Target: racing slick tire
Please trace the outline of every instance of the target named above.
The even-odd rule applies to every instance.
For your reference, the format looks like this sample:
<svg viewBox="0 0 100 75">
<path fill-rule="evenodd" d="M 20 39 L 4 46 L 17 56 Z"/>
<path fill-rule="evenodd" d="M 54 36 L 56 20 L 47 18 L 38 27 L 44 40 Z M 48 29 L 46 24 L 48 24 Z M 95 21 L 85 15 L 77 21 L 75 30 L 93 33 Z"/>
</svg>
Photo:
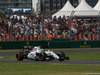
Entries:
<svg viewBox="0 0 100 75">
<path fill-rule="evenodd" d="M 63 52 L 58 52 L 57 55 L 61 58 L 57 59 L 60 61 L 64 61 L 65 59 L 65 53 Z"/>
<path fill-rule="evenodd" d="M 24 58 L 24 56 L 22 52 L 20 52 L 16 54 L 16 60 L 18 61 L 22 61 Z"/>
<path fill-rule="evenodd" d="M 41 61 L 45 61 L 46 59 L 46 53 L 45 52 L 41 52 L 40 54 L 39 52 L 39 60 Z"/>
</svg>

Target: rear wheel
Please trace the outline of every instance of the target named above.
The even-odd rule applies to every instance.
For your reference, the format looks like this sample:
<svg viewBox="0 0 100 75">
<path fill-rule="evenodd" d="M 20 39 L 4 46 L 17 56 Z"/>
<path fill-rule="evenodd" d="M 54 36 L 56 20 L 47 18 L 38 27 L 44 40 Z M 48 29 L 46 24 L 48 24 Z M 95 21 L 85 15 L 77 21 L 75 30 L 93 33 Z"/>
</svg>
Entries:
<svg viewBox="0 0 100 75">
<path fill-rule="evenodd" d="M 39 60 L 41 61 L 45 61 L 46 59 L 46 53 L 45 52 L 41 52 L 40 54 L 39 52 Z"/>
<path fill-rule="evenodd" d="M 64 61 L 65 59 L 65 53 L 63 52 L 58 52 L 57 54 L 60 58 L 59 57 L 59 61 Z"/>
<path fill-rule="evenodd" d="M 22 52 L 20 52 L 16 54 L 16 60 L 21 61 L 24 59 L 24 56 Z"/>
</svg>

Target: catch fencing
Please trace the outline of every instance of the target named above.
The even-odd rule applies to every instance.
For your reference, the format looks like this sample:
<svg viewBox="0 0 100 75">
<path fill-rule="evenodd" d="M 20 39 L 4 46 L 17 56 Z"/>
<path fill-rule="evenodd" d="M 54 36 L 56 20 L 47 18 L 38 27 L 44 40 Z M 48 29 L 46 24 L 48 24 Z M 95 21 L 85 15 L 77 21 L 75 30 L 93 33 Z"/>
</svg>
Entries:
<svg viewBox="0 0 100 75">
<path fill-rule="evenodd" d="M 55 17 L 57 18 L 52 17 L 52 19 L 45 14 L 41 15 L 38 15 L 42 17 L 40 18 L 40 22 L 37 21 L 37 16 L 36 18 L 35 16 L 36 19 L 34 21 L 36 21 L 36 23 L 31 22 L 33 21 L 33 20 L 32 18 L 30 22 L 30 19 L 31 18 L 26 19 L 29 20 L 29 23 L 31 23 L 33 24 L 29 26 L 31 28 L 27 31 L 25 28 L 27 27 L 28 23 L 24 22 L 26 23 L 24 26 L 24 23 L 21 29 L 21 27 L 19 23 L 19 22 L 15 24 L 13 19 L 13 21 L 11 21 L 11 25 L 8 29 L 8 33 L 4 32 L 0 30 L 0 41 L 29 41 L 44 40 L 61 39 L 70 39 L 72 41 L 83 41 L 87 40 L 85 41 L 92 40 L 100 40 L 100 14 L 99 12 L 91 11 L 93 12 L 83 11 L 79 11 L 75 12 L 75 11 L 70 12 L 69 16 L 67 11 L 62 12 L 64 11 L 61 12 L 65 14 L 58 14 L 60 15 Z M 42 23 L 41 26 L 39 24 L 35 24 L 38 22 L 39 23 Z M 66 14 L 65 15 L 65 16 L 62 15 Z M 18 25 L 19 27 L 16 26 Z M 4 30 L 6 29 L 5 27 Z M 23 31 L 21 31 L 22 29 Z M 23 34 L 21 33 L 23 32 Z M 59 17 L 60 16 L 62 17 Z"/>
</svg>

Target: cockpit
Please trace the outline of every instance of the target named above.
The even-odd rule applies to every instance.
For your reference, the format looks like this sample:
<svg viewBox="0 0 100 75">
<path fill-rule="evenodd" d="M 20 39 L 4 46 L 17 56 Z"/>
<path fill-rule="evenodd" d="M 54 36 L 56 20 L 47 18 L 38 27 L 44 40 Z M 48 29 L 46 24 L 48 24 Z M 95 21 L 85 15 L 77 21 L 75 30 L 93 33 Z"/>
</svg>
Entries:
<svg viewBox="0 0 100 75">
<path fill-rule="evenodd" d="M 41 50 L 40 46 L 36 46 L 38 47 L 34 47 L 34 50 Z"/>
</svg>

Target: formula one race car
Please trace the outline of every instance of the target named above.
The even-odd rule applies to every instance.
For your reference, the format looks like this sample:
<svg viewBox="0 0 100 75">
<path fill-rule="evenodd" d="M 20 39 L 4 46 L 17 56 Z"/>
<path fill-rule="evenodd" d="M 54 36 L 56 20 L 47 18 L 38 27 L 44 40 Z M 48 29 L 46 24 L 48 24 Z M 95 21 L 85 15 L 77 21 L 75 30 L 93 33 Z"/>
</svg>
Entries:
<svg viewBox="0 0 100 75">
<path fill-rule="evenodd" d="M 40 61 L 51 60 L 56 59 L 60 61 L 64 61 L 65 59 L 69 60 L 69 57 L 65 57 L 65 53 L 63 52 L 58 52 L 57 54 L 52 51 L 48 50 L 49 51 L 44 51 L 44 50 L 39 47 L 41 46 L 30 47 L 32 46 L 25 46 L 20 50 L 21 51 L 16 54 L 16 58 L 18 61 L 22 61 L 24 59 L 32 59 L 36 61 Z M 28 51 L 24 51 L 24 49 L 28 49 Z"/>
</svg>

